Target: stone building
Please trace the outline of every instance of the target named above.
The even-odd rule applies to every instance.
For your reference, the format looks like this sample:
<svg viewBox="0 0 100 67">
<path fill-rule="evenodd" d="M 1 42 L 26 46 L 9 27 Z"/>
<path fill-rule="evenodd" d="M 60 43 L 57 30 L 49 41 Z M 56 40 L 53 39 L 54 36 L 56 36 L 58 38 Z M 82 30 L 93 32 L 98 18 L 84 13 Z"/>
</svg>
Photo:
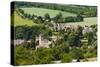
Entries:
<svg viewBox="0 0 100 67">
<path fill-rule="evenodd" d="M 51 45 L 51 41 L 49 41 L 49 40 L 45 38 L 40 34 L 37 38 L 36 36 L 36 42 L 38 42 L 38 46 L 36 46 L 36 49 L 40 47 L 49 48 L 50 43 Z"/>
</svg>

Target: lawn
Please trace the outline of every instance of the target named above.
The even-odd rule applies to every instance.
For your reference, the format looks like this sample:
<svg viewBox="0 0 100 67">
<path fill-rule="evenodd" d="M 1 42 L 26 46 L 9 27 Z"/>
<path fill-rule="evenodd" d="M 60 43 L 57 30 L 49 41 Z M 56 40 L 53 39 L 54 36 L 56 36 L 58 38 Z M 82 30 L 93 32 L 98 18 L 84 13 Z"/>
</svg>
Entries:
<svg viewBox="0 0 100 67">
<path fill-rule="evenodd" d="M 61 12 L 63 16 L 64 17 L 71 16 L 75 16 L 77 15 L 69 12 L 68 12 L 57 10 L 48 9 L 42 8 L 38 8 L 33 7 L 29 8 L 20 8 L 22 9 L 26 12 L 24 13 L 32 14 L 30 15 L 34 14 L 38 16 L 44 16 L 44 14 L 49 13 L 51 18 L 54 17 Z"/>
</svg>

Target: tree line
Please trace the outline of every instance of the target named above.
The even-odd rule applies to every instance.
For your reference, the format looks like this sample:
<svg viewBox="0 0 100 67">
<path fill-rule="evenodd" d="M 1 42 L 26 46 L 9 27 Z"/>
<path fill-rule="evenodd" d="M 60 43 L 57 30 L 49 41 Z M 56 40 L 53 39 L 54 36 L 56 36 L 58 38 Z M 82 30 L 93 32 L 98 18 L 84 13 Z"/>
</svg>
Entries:
<svg viewBox="0 0 100 67">
<path fill-rule="evenodd" d="M 33 15 L 28 14 L 23 11 L 25 10 L 19 9 L 15 10 L 18 12 L 16 13 L 21 13 L 21 15 L 20 16 L 25 19 L 25 18 L 28 19 L 33 20 L 33 21 L 37 20 L 41 22 L 47 22 L 54 21 L 56 23 L 64 23 L 75 22 L 79 22 L 84 21 L 83 15 L 82 17 L 79 13 L 77 16 L 75 16 L 63 17 L 62 13 L 61 12 L 54 17 L 52 19 L 48 13 L 47 13 L 42 17 L 43 16 L 38 16 L 33 14 Z"/>
<path fill-rule="evenodd" d="M 80 14 L 84 16 L 85 17 L 96 17 L 97 15 L 97 6 L 92 6 L 78 5 L 71 5 L 59 4 L 53 3 L 55 4 L 51 3 L 40 3 L 32 2 L 34 3 L 30 2 L 13 2 L 15 3 L 15 7 L 19 7 L 17 8 L 21 7 L 25 8 L 23 7 L 32 7 L 43 8 L 57 10 L 64 11 L 74 13 L 76 14 Z"/>
</svg>

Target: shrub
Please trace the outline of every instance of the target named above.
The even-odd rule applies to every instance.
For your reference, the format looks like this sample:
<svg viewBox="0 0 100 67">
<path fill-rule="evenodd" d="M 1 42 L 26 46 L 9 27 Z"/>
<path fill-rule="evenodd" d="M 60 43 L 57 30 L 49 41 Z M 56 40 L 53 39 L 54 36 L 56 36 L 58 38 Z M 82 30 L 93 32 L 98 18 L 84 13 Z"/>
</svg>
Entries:
<svg viewBox="0 0 100 67">
<path fill-rule="evenodd" d="M 83 51 L 81 49 L 77 48 L 72 48 L 72 50 L 70 52 L 70 57 L 71 55 L 73 59 L 83 59 L 84 58 Z"/>
<path fill-rule="evenodd" d="M 71 62 L 72 61 L 72 57 L 68 54 L 64 53 L 66 54 L 62 54 L 61 61 L 63 63 L 67 62 Z"/>
<path fill-rule="evenodd" d="M 88 52 L 84 54 L 84 57 L 87 58 L 91 58 L 96 56 L 96 54 Z"/>
</svg>

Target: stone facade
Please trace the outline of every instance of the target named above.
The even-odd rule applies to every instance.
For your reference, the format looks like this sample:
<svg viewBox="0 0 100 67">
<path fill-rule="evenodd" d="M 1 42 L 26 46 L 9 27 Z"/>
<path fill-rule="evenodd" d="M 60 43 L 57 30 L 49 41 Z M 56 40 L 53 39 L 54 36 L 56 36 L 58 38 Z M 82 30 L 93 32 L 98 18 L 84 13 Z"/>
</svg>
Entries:
<svg viewBox="0 0 100 67">
<path fill-rule="evenodd" d="M 15 40 L 14 41 L 14 46 L 21 44 L 25 42 L 25 40 L 19 39 Z"/>
<path fill-rule="evenodd" d="M 51 45 L 51 41 L 49 41 L 49 40 L 45 38 L 40 34 L 37 38 L 36 36 L 36 43 L 38 40 L 38 46 L 36 46 L 36 49 L 40 47 L 49 48 L 50 43 Z"/>
</svg>

